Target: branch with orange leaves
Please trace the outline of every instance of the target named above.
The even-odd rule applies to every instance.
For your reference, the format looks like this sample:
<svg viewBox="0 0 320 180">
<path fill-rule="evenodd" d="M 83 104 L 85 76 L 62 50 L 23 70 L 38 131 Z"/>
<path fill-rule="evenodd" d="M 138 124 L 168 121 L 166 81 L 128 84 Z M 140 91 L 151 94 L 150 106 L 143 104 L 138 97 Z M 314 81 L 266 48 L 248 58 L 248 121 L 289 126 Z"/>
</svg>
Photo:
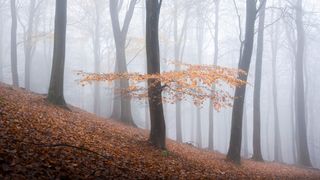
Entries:
<svg viewBox="0 0 320 180">
<path fill-rule="evenodd" d="M 207 100 L 211 100 L 216 110 L 220 110 L 221 108 L 230 107 L 231 103 L 234 98 L 229 94 L 224 85 L 234 88 L 246 84 L 246 83 L 238 78 L 240 74 L 245 74 L 244 71 L 232 68 L 227 68 L 218 66 L 206 65 L 196 65 L 171 63 L 171 64 L 180 66 L 181 71 L 176 71 L 164 72 L 160 74 L 121 73 L 110 73 L 106 74 L 86 73 L 82 71 L 78 72 L 78 75 L 83 76 L 80 82 L 83 86 L 95 82 L 110 82 L 118 80 L 129 80 L 130 84 L 128 88 L 119 90 L 122 96 L 126 96 L 136 98 L 140 100 L 148 98 L 148 88 L 152 87 L 157 82 L 161 82 L 162 85 L 160 90 L 163 94 L 163 102 L 172 104 L 178 101 L 191 99 L 195 105 L 200 106 Z M 147 87 L 145 87 L 145 82 L 153 78 L 154 83 Z"/>
</svg>

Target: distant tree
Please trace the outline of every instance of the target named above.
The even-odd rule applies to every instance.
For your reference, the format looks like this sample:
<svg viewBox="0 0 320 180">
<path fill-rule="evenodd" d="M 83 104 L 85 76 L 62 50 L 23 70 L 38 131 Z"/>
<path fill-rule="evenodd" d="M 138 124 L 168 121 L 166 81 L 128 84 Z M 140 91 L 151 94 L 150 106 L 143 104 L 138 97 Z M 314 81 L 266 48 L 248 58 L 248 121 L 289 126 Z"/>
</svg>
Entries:
<svg viewBox="0 0 320 180">
<path fill-rule="evenodd" d="M 216 65 L 218 64 L 219 46 L 219 29 L 220 21 L 219 17 L 220 9 L 220 0 L 215 0 L 215 16 L 214 39 L 214 65 Z M 210 150 L 214 150 L 214 111 L 213 104 L 212 101 L 209 105 L 209 120 L 208 143 L 208 147 Z"/>
<path fill-rule="evenodd" d="M 102 2 L 98 0 L 94 0 L 94 9 L 95 15 L 94 29 L 92 33 L 92 40 L 94 56 L 94 68 L 95 72 L 100 73 L 100 69 L 101 55 L 101 17 L 102 9 L 101 4 Z M 94 112 L 99 115 L 100 115 L 100 103 L 101 105 L 100 96 L 100 85 L 97 83 L 95 83 L 94 88 Z"/>
<path fill-rule="evenodd" d="M 38 1 L 36 0 L 31 0 L 29 4 L 29 6 L 26 25 L 24 24 L 20 21 L 20 23 L 22 27 L 24 32 L 23 35 L 23 40 L 25 59 L 25 88 L 30 91 L 30 85 L 31 67 L 32 59 L 36 48 L 36 44 L 37 40 L 36 39 L 35 32 L 39 24 L 39 18 L 40 14 L 39 12 L 41 7 L 40 6 L 43 1 L 43 0 Z"/>
<path fill-rule="evenodd" d="M 199 64 L 202 64 L 203 58 L 203 48 L 204 34 L 204 30 L 203 11 L 202 1 L 197 1 L 196 6 L 196 22 L 197 20 L 196 26 L 197 26 L 196 30 L 197 48 L 197 59 Z M 196 113 L 197 114 L 196 131 L 196 139 L 198 147 L 201 148 L 202 146 L 202 133 L 201 114 L 201 110 L 198 106 Z"/>
<path fill-rule="evenodd" d="M 123 3 L 123 1 L 114 0 L 110 0 L 110 11 L 113 31 L 116 48 L 116 61 L 115 72 L 120 73 L 126 73 L 127 71 L 126 53 L 125 52 L 126 48 L 127 36 L 129 28 L 130 23 L 133 16 L 134 11 L 137 0 L 131 0 L 128 11 L 126 13 L 124 21 L 122 27 L 120 24 L 119 15 L 119 11 Z M 119 120 L 125 123 L 130 125 L 135 126 L 132 116 L 131 109 L 131 104 L 130 99 L 125 99 L 122 94 L 118 99 L 117 96 L 119 96 L 115 93 L 113 110 L 112 117 L 114 119 Z M 129 84 L 128 80 L 123 79 L 119 81 L 121 82 L 116 81 L 116 88 L 124 89 L 128 88 Z"/>
<path fill-rule="evenodd" d="M 271 39 L 271 50 L 272 70 L 272 92 L 273 100 L 274 130 L 274 160 L 278 162 L 282 162 L 283 161 L 282 156 L 282 146 L 281 142 L 280 125 L 279 119 L 278 104 L 278 93 L 277 74 L 278 70 L 277 65 L 278 56 L 279 48 L 279 29 L 280 27 L 278 23 L 273 27 L 271 27 L 271 35 L 270 33 Z M 272 11 L 271 14 L 271 18 L 273 21 L 274 17 L 274 11 Z"/>
<path fill-rule="evenodd" d="M 259 12 L 259 20 L 258 37 L 257 44 L 256 65 L 255 73 L 254 94 L 254 99 L 253 108 L 254 106 L 253 115 L 253 156 L 252 158 L 257 161 L 263 161 L 263 159 L 261 151 L 261 120 L 260 103 L 261 85 L 262 63 L 263 56 L 264 40 L 264 34 L 265 16 L 266 0 L 260 0 L 261 4 L 261 8 Z"/>
<path fill-rule="evenodd" d="M 53 63 L 52 66 L 51 77 L 49 89 L 48 94 L 48 98 L 47 96 L 48 101 L 54 104 L 62 106 L 66 106 L 66 102 L 65 102 L 63 90 L 64 76 L 65 55 L 66 35 L 67 12 L 67 0 L 56 0 L 55 20 L 54 39 Z"/>
<path fill-rule="evenodd" d="M 186 35 L 188 27 L 189 11 L 189 7 L 184 7 L 185 9 L 185 15 L 182 26 L 180 32 L 179 31 L 178 15 L 180 14 L 178 3 L 178 0 L 174 0 L 174 11 L 173 15 L 174 27 L 174 57 L 175 61 L 177 64 L 175 67 L 175 71 L 179 71 L 179 67 L 178 63 L 181 63 L 184 52 L 184 47 L 186 40 Z M 179 143 L 183 141 L 182 129 L 181 112 L 181 102 L 177 102 L 176 105 L 176 139 Z"/>
<path fill-rule="evenodd" d="M 11 0 L 11 16 L 12 20 L 11 33 L 11 67 L 13 86 L 19 87 L 17 86 L 19 86 L 17 62 L 17 15 L 16 4 L 16 0 Z"/>
<path fill-rule="evenodd" d="M 235 97 L 233 106 L 232 117 L 231 134 L 228 153 L 227 155 L 227 159 L 232 161 L 236 163 L 240 163 L 241 157 L 241 147 L 242 129 L 243 109 L 244 101 L 246 90 L 246 85 L 242 86 L 236 88 L 235 93 Z M 246 26 L 244 46 L 243 53 L 238 65 L 238 68 L 245 71 L 245 72 L 249 72 L 249 70 L 252 54 L 253 49 L 254 35 L 255 23 L 257 11 L 257 6 L 256 8 L 257 2 L 254 0 L 246 0 Z M 246 74 L 239 75 L 239 79 L 246 82 L 248 75 Z"/>
<path fill-rule="evenodd" d="M 298 136 L 297 142 L 298 150 L 298 163 L 305 166 L 312 166 L 311 164 L 308 145 L 307 132 L 305 106 L 305 93 L 304 86 L 305 88 L 304 77 L 304 65 L 305 43 L 305 33 L 303 21 L 303 15 L 302 0 L 297 0 L 295 6 L 295 20 L 297 31 L 296 30 L 297 36 L 296 65 L 295 69 L 296 91 L 296 99 L 295 103 L 296 113 L 296 121 L 297 127 L 296 125 Z"/>
</svg>

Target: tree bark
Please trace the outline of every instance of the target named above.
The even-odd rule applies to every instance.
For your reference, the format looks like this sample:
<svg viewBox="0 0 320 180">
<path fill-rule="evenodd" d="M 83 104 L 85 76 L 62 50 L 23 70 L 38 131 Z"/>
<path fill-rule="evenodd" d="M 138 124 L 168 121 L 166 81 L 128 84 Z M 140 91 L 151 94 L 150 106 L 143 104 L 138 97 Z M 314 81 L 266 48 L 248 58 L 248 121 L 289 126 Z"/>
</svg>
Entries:
<svg viewBox="0 0 320 180">
<path fill-rule="evenodd" d="M 297 48 L 295 76 L 296 80 L 296 100 L 295 104 L 296 112 L 296 119 L 297 123 L 296 124 L 298 136 L 297 142 L 298 148 L 298 164 L 306 166 L 312 166 L 311 163 L 309 153 L 307 134 L 306 119 L 305 107 L 304 76 L 304 65 L 305 37 L 305 33 L 303 25 L 303 17 L 302 0 L 297 0 L 296 9 L 296 16 L 297 38 Z"/>
<path fill-rule="evenodd" d="M 219 46 L 219 20 L 220 4 L 220 0 L 216 0 L 215 3 L 215 27 L 214 46 L 214 65 L 216 65 L 218 64 Z M 208 144 L 208 149 L 213 150 L 214 150 L 214 110 L 213 103 L 214 102 L 210 101 L 209 108 L 209 119 Z M 215 88 L 214 89 L 215 91 Z"/>
<path fill-rule="evenodd" d="M 95 17 L 94 34 L 92 40 L 93 40 L 94 54 L 94 69 L 95 73 L 100 73 L 100 69 L 101 53 L 101 48 L 100 41 L 101 37 L 100 33 L 101 29 L 100 24 L 101 8 L 99 2 L 100 1 L 94 0 L 95 10 Z M 95 82 L 94 85 L 94 113 L 98 115 L 100 115 L 101 108 L 100 88 L 100 84 L 99 82 Z"/>
<path fill-rule="evenodd" d="M 240 163 L 241 157 L 241 149 L 242 127 L 243 109 L 244 101 L 246 90 L 246 85 L 236 88 L 235 93 L 235 97 L 236 97 L 234 101 L 232 115 L 231 134 L 228 153 L 226 158 L 231 161 L 236 163 Z M 254 31 L 256 15 L 256 0 L 246 0 L 246 26 L 245 37 L 244 48 L 243 52 L 242 57 L 238 65 L 238 68 L 244 70 L 245 72 L 249 72 L 250 64 L 252 55 L 254 38 Z M 241 74 L 238 78 L 246 82 L 248 77 L 247 74 Z"/>
<path fill-rule="evenodd" d="M 28 21 L 27 30 L 25 33 L 24 44 L 25 62 L 25 88 L 28 90 L 30 90 L 30 85 L 31 67 L 31 63 L 34 50 L 33 37 L 34 28 L 34 24 L 36 9 L 36 2 L 35 0 L 31 0 L 29 8 L 29 14 Z"/>
<path fill-rule="evenodd" d="M 129 8 L 127 12 L 124 20 L 123 27 L 120 27 L 118 6 L 119 7 L 119 0 L 110 0 L 110 12 L 111 18 L 114 37 L 115 42 L 116 46 L 116 62 L 115 73 L 124 73 L 128 72 L 127 69 L 126 55 L 125 50 L 127 35 L 130 23 L 134 12 L 135 6 L 137 0 L 131 0 Z M 118 120 L 126 124 L 136 127 L 132 117 L 131 108 L 131 103 L 130 98 L 126 97 L 126 94 L 120 93 L 120 97 L 118 99 L 118 93 L 115 93 L 114 103 L 112 117 L 113 119 Z M 124 79 L 115 82 L 115 89 L 127 89 L 129 86 L 129 81 Z"/>
<path fill-rule="evenodd" d="M 159 34 L 158 30 L 159 26 L 159 19 L 161 4 L 162 1 L 154 0 L 146 0 L 146 13 L 147 11 L 146 20 L 146 39 L 147 61 L 147 68 L 148 74 L 160 73 L 160 62 L 159 39 Z M 154 79 L 148 79 L 148 89 L 149 103 L 151 124 L 150 139 L 151 143 L 158 148 L 162 149 L 166 149 L 166 143 L 165 145 L 166 135 L 166 130 L 163 110 L 161 88 L 162 90 L 161 82 Z"/>
<path fill-rule="evenodd" d="M 257 47 L 256 64 L 255 75 L 254 96 L 254 100 L 253 106 L 254 104 L 253 117 L 253 155 L 252 159 L 258 161 L 263 161 L 263 159 L 261 151 L 261 119 L 260 104 L 261 84 L 262 66 L 264 42 L 264 34 L 265 14 L 266 0 L 263 0 L 260 11 L 259 12 L 259 25 L 258 34 Z"/>
<path fill-rule="evenodd" d="M 17 62 L 17 19 L 16 4 L 16 0 L 11 0 L 11 14 L 12 18 L 11 35 L 11 70 L 12 76 L 13 86 L 17 87 L 19 86 Z"/>
<path fill-rule="evenodd" d="M 66 34 L 67 12 L 67 0 L 56 0 L 55 20 L 54 41 L 53 63 L 52 66 L 51 77 L 48 95 L 47 100 L 48 98 L 48 101 L 54 104 L 62 106 L 66 106 L 66 102 L 65 101 L 63 92 L 64 82 L 64 76 L 65 56 Z"/>
<path fill-rule="evenodd" d="M 274 121 L 274 160 L 278 162 L 282 162 L 282 147 L 280 131 L 279 119 L 278 106 L 278 97 L 277 78 L 277 64 L 278 48 L 279 30 L 279 26 L 280 25 L 276 24 L 275 31 L 274 33 L 274 28 L 271 29 L 271 46 L 272 66 L 272 80 L 273 78 L 272 84 L 273 90 L 272 88 L 273 96 L 273 101 Z M 274 19 L 273 16 L 274 14 L 272 10 L 272 18 L 270 19 Z"/>
<path fill-rule="evenodd" d="M 204 31 L 202 15 L 201 1 L 197 2 L 197 27 L 196 31 L 197 39 L 197 53 L 198 63 L 201 64 L 202 64 L 203 54 L 203 45 Z M 197 107 L 197 122 L 196 127 L 197 131 L 197 143 L 199 148 L 202 148 L 202 131 L 201 122 L 202 120 L 201 115 L 201 111 L 200 107 Z"/>
</svg>

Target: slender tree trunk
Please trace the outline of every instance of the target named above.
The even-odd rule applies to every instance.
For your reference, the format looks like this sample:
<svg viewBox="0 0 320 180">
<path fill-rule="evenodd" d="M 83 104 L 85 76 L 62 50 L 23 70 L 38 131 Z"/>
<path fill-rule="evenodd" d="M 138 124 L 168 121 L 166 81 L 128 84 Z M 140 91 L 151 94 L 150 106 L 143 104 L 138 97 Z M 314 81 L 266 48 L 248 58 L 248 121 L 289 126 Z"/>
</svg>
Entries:
<svg viewBox="0 0 320 180">
<path fill-rule="evenodd" d="M 64 82 L 64 76 L 65 56 L 66 34 L 67 12 L 67 0 L 56 0 L 55 21 L 54 40 L 54 44 L 53 61 L 51 75 L 50 85 L 47 99 L 52 103 L 58 105 L 62 106 L 66 106 L 66 102 L 65 101 L 63 92 Z"/>
<path fill-rule="evenodd" d="M 261 8 L 259 12 L 259 25 L 258 34 L 257 47 L 256 64 L 255 75 L 254 96 L 254 100 L 253 121 L 253 155 L 252 159 L 253 159 L 257 161 L 263 161 L 263 159 L 261 151 L 261 118 L 260 105 L 261 83 L 262 66 L 264 42 L 264 34 L 265 14 L 266 0 L 264 0 L 261 5 Z"/>
<path fill-rule="evenodd" d="M 145 107 L 145 129 L 150 129 L 150 115 L 149 108 L 148 99 L 146 99 L 145 104 L 146 104 Z M 142 4 L 143 2 L 142 14 L 141 18 L 142 17 L 141 23 L 142 21 L 143 26 L 141 26 L 142 28 L 143 36 L 145 36 L 146 32 L 145 26 L 144 25 L 146 22 L 145 6 L 145 2 L 143 0 Z M 147 88 L 148 84 L 146 81 L 146 86 Z M 147 62 L 146 64 L 146 71 L 147 69 Z M 146 60 L 145 57 L 144 60 Z"/>
<path fill-rule="evenodd" d="M 219 20 L 220 4 L 220 0 L 216 0 L 215 3 L 215 27 L 214 46 L 214 65 L 216 65 L 218 64 L 219 46 Z M 209 119 L 208 144 L 208 149 L 213 150 L 214 150 L 214 110 L 213 103 L 214 102 L 210 101 L 209 108 Z M 215 88 L 214 89 L 215 91 Z"/>
<path fill-rule="evenodd" d="M 19 86 L 17 62 L 17 19 L 16 4 L 16 0 L 11 0 L 11 14 L 12 18 L 11 35 L 11 67 L 13 86 L 19 87 L 17 86 Z"/>
<path fill-rule="evenodd" d="M 204 33 L 203 28 L 204 30 L 203 23 L 201 8 L 201 1 L 198 2 L 197 3 L 197 27 L 196 31 L 197 39 L 197 50 L 198 60 L 199 64 L 202 64 L 203 52 L 203 43 Z M 197 126 L 196 124 L 197 130 L 197 143 L 199 148 L 202 148 L 202 138 L 201 115 L 201 110 L 198 106 L 197 109 Z"/>
<path fill-rule="evenodd" d="M 282 152 L 280 130 L 279 120 L 278 109 L 278 99 L 277 76 L 277 66 L 276 61 L 277 63 L 278 45 L 278 35 L 279 31 L 278 30 L 278 25 L 276 28 L 276 32 L 272 32 L 272 47 L 272 65 L 273 89 L 273 101 L 274 121 L 274 133 L 275 131 L 274 140 L 274 160 L 280 162 L 282 162 Z"/>
<path fill-rule="evenodd" d="M 297 132 L 299 137 L 297 142 L 299 151 L 298 156 L 298 164 L 306 166 L 312 166 L 310 160 L 308 144 L 307 135 L 306 119 L 305 106 L 304 81 L 304 72 L 303 72 L 305 44 L 305 33 L 303 25 L 303 17 L 302 0 L 297 0 L 296 9 L 296 15 L 297 37 L 297 42 L 296 69 L 295 73 L 296 83 L 296 110 Z"/>
<path fill-rule="evenodd" d="M 29 10 L 28 25 L 26 34 L 24 40 L 25 40 L 24 44 L 25 62 L 25 88 L 28 90 L 30 90 L 30 83 L 31 69 L 31 65 L 33 50 L 33 39 L 34 25 L 34 21 L 35 15 L 36 9 L 35 11 L 36 2 L 35 0 L 31 0 L 29 8 Z"/>
<path fill-rule="evenodd" d="M 178 34 L 178 9 L 177 0 L 174 0 L 174 44 L 174 54 L 175 62 L 178 63 L 180 62 L 180 46 Z M 176 114 L 175 112 L 176 118 L 176 139 L 178 142 L 182 142 L 182 137 L 181 112 L 181 103 L 179 100 L 176 104 Z M 179 71 L 180 70 L 179 65 L 175 65 L 175 71 Z"/>
<path fill-rule="evenodd" d="M 159 39 L 159 31 L 158 33 L 159 25 L 159 19 L 161 4 L 162 1 L 158 2 L 158 0 L 146 0 L 146 13 L 147 11 L 146 20 L 146 39 L 147 61 L 147 66 L 148 74 L 160 73 L 160 62 Z M 166 141 L 166 130 L 163 110 L 162 99 L 162 95 L 161 93 L 162 89 L 161 82 L 151 78 L 148 82 L 148 89 L 149 103 L 151 123 L 150 140 L 152 144 L 158 148 L 162 149 L 166 149 L 165 139 Z"/>
<path fill-rule="evenodd" d="M 248 142 L 248 130 L 247 125 L 248 127 L 247 123 L 248 119 L 247 118 L 247 113 L 246 109 L 247 109 L 245 104 L 244 103 L 243 122 L 243 135 L 244 141 L 243 145 L 244 155 L 245 157 L 249 157 Z"/>
<path fill-rule="evenodd" d="M 296 135 L 297 137 L 295 130 L 295 107 L 295 89 L 296 91 L 295 84 L 295 61 L 293 60 L 291 64 L 291 86 L 290 105 L 291 103 L 290 110 L 291 128 L 291 140 L 292 148 L 293 160 L 294 164 L 297 163 L 297 152 Z M 293 59 L 296 59 L 296 46 L 291 36 L 292 34 L 289 29 L 288 25 L 286 25 L 285 28 L 288 41 L 291 46 L 293 54 Z"/>
<path fill-rule="evenodd" d="M 232 117 L 231 134 L 228 153 L 227 155 L 227 159 L 232 161 L 236 163 L 240 163 L 241 157 L 241 149 L 242 127 L 243 109 L 244 101 L 246 90 L 246 85 L 236 88 L 235 93 L 235 98 L 233 106 Z M 256 0 L 246 0 L 246 28 L 245 37 L 244 48 L 241 60 L 239 63 L 238 68 L 243 70 L 249 73 L 249 69 L 252 55 L 254 38 L 254 31 L 256 15 Z M 240 74 L 238 78 L 244 81 L 247 81 L 247 74 Z"/>
<path fill-rule="evenodd" d="M 95 30 L 93 38 L 94 56 L 94 69 L 95 73 L 100 73 L 100 67 L 101 55 L 101 51 L 100 38 L 101 40 L 100 32 L 101 28 L 100 27 L 100 4 L 97 2 L 99 1 L 94 1 L 95 7 L 96 16 L 95 23 Z M 100 84 L 99 82 L 95 82 L 94 85 L 94 113 L 98 115 L 102 114 L 101 113 L 100 110 L 101 112 L 100 89 Z"/>
<path fill-rule="evenodd" d="M 119 1 L 115 0 L 110 0 L 110 12 L 112 23 L 112 25 L 116 47 L 116 64 L 115 71 L 118 73 L 125 73 L 129 71 L 127 71 L 126 52 L 125 54 L 126 47 L 125 47 L 129 26 L 134 12 L 135 6 L 137 0 L 131 0 L 130 4 L 129 9 L 126 14 L 126 16 L 124 20 L 123 27 L 120 27 L 118 7 L 119 7 Z M 126 94 L 120 93 L 120 97 L 118 99 L 119 94 L 115 92 L 114 104 L 113 109 L 112 118 L 120 121 L 132 126 L 136 126 L 133 120 L 131 110 L 131 102 L 130 98 L 128 98 Z M 129 81 L 124 79 L 115 82 L 115 89 L 127 89 L 129 86 Z"/>
</svg>

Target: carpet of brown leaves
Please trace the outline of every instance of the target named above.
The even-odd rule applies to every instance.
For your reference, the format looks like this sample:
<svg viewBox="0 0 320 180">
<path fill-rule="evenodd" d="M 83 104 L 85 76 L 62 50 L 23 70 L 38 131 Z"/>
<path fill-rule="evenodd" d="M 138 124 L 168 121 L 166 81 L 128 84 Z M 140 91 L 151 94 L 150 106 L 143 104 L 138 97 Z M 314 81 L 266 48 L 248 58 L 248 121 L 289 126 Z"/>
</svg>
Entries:
<svg viewBox="0 0 320 180">
<path fill-rule="evenodd" d="M 72 107 L 70 111 L 48 104 L 43 97 L 23 90 L 2 84 L 0 84 L 0 179 L 227 179 L 297 179 L 320 179 L 320 172 L 316 170 L 306 169 L 272 163 L 259 163 L 248 160 L 244 160 L 241 167 L 225 161 L 224 155 L 194 148 L 190 146 L 168 140 L 168 154 L 152 147 L 147 141 L 147 131 L 131 128 L 115 122 L 100 118 L 76 108 Z"/>
</svg>

